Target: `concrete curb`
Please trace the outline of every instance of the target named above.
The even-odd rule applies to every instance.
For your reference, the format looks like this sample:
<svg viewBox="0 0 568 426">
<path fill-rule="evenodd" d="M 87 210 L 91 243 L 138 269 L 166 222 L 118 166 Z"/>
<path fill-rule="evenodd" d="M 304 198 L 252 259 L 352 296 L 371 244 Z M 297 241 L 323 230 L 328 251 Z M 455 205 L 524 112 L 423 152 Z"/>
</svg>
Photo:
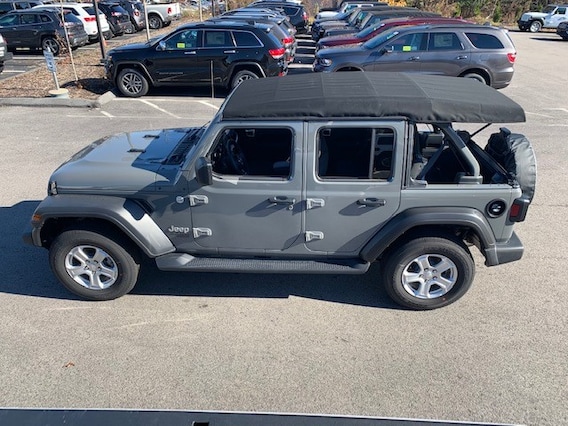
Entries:
<svg viewBox="0 0 568 426">
<path fill-rule="evenodd" d="M 105 104 L 111 101 L 115 96 L 112 92 L 108 91 L 96 99 L 91 100 L 87 99 L 57 98 L 53 97 L 37 98 L 0 98 L 0 106 L 29 106 L 52 107 L 64 107 L 87 108 L 100 108 Z"/>
</svg>

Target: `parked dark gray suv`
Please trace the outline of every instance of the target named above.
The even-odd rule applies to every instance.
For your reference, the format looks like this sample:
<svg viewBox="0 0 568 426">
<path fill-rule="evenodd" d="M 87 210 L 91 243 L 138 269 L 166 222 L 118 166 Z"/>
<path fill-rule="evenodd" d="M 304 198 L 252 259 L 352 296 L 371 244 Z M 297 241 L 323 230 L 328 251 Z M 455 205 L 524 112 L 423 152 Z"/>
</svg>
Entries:
<svg viewBox="0 0 568 426">
<path fill-rule="evenodd" d="M 452 25 L 439 24 L 408 27 L 399 27 L 383 33 L 359 46 L 350 48 L 333 48 L 321 50 L 316 53 L 313 69 L 317 72 L 356 71 L 392 71 L 474 78 L 497 89 L 507 87 L 510 83 L 514 72 L 513 67 L 516 57 L 516 50 L 506 30 L 495 27 L 482 25 Z"/>
</svg>

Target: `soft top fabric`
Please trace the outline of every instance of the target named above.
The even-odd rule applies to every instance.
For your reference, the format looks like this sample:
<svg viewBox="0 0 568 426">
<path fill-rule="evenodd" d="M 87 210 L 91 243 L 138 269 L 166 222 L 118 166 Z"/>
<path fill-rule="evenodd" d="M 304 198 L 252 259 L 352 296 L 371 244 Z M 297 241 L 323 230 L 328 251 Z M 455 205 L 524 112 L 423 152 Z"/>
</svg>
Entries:
<svg viewBox="0 0 568 426">
<path fill-rule="evenodd" d="M 502 123 L 525 122 L 525 115 L 521 106 L 498 91 L 473 79 L 452 77 L 386 72 L 345 72 L 332 74 L 314 73 L 248 80 L 239 85 L 227 99 L 222 110 L 223 119 L 242 119 L 246 118 L 273 119 L 285 118 L 404 117 L 417 122 L 436 123 L 466 122 L 471 123 Z"/>
</svg>

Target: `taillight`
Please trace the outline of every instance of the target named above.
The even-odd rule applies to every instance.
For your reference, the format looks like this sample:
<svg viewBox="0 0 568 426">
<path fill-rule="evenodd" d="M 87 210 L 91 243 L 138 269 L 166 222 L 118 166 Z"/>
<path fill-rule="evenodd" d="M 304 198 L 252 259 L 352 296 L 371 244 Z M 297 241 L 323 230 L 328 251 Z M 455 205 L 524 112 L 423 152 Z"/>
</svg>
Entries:
<svg viewBox="0 0 568 426">
<path fill-rule="evenodd" d="M 135 16 L 139 16 L 140 14 L 141 13 L 137 10 L 135 10 L 134 13 Z"/>
<path fill-rule="evenodd" d="M 122 16 L 122 13 L 118 12 L 111 12 L 111 16 L 115 17 L 119 17 Z"/>
<path fill-rule="evenodd" d="M 269 53 L 273 59 L 281 59 L 284 55 L 286 51 L 284 47 L 280 47 L 282 48 L 272 49 L 271 50 L 270 48 Z"/>
<path fill-rule="evenodd" d="M 516 52 L 512 52 L 514 53 L 507 53 L 507 57 L 510 63 L 514 63 L 516 59 Z"/>
<path fill-rule="evenodd" d="M 309 19 L 309 16 L 307 12 L 305 10 L 303 13 L 303 20 L 306 21 Z"/>
<path fill-rule="evenodd" d="M 530 199 L 523 197 L 514 200 L 509 211 L 509 220 L 512 222 L 521 222 L 525 220 L 529 205 L 530 205 Z"/>
<path fill-rule="evenodd" d="M 292 37 L 287 37 L 282 40 L 282 41 L 284 45 L 291 44 L 294 42 L 294 38 Z"/>
<path fill-rule="evenodd" d="M 169 6 L 167 9 L 167 14 L 169 15 L 173 13 L 172 10 L 171 6 L 170 8 Z"/>
<path fill-rule="evenodd" d="M 85 20 L 87 22 L 94 22 L 96 21 L 96 17 L 92 16 L 88 17 L 86 17 Z"/>
</svg>

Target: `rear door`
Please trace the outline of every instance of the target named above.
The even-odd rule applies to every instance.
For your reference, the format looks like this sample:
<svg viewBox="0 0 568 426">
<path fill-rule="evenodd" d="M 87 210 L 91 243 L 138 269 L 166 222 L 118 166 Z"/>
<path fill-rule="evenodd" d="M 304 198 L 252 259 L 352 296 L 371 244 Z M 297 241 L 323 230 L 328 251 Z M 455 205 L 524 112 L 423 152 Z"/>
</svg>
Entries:
<svg viewBox="0 0 568 426">
<path fill-rule="evenodd" d="M 306 180 L 307 184 L 306 215 L 304 242 L 308 250 L 332 256 L 356 257 L 364 245 L 399 208 L 402 179 L 403 174 L 402 170 L 405 132 L 405 125 L 401 122 L 368 123 L 362 122 L 346 122 L 317 123 L 313 122 L 309 124 Z"/>
<path fill-rule="evenodd" d="M 237 50 L 230 30 L 224 29 L 205 29 L 203 32 L 203 46 L 198 53 L 198 59 L 200 63 L 205 64 L 207 68 L 200 75 L 202 82 L 211 82 L 211 77 L 214 84 L 224 84 L 227 76 L 230 65 L 234 60 L 237 55 Z"/>
<path fill-rule="evenodd" d="M 464 42 L 461 41 L 456 32 L 450 31 L 445 31 L 441 32 L 432 32 L 429 34 L 427 51 L 421 54 L 421 72 L 427 74 L 433 74 L 451 76 L 459 76 L 464 69 L 466 69 L 471 61 L 471 51 Z"/>
</svg>

